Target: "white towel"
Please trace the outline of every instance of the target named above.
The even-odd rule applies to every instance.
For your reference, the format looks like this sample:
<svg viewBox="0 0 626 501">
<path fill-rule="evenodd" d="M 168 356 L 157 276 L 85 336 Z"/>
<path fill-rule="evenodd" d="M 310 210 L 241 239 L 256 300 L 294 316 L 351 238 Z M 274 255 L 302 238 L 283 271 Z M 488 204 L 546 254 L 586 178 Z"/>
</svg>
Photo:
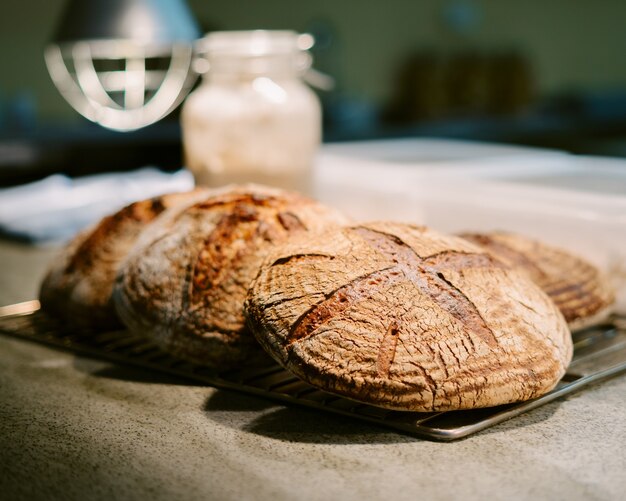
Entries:
<svg viewBox="0 0 626 501">
<path fill-rule="evenodd" d="M 153 168 L 144 168 L 139 170 L 125 173 L 111 173 L 72 179 L 62 175 L 54 175 L 39 181 L 24 185 L 0 190 L 0 231 L 8 235 L 34 242 L 62 241 L 69 238 L 81 229 L 132 202 L 166 193 L 190 190 L 194 185 L 193 177 L 189 171 L 181 170 L 174 173 L 165 173 Z"/>
</svg>

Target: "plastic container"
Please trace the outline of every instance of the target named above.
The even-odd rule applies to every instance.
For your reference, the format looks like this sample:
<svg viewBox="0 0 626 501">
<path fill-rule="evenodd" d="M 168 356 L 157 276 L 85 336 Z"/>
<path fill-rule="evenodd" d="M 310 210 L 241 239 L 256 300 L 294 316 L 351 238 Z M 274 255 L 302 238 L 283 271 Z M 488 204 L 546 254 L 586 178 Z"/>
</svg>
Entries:
<svg viewBox="0 0 626 501">
<path fill-rule="evenodd" d="M 618 291 L 618 311 L 626 313 L 626 160 L 576 156 L 547 150 L 539 150 L 455 141 L 413 139 L 398 141 L 395 149 L 392 141 L 373 141 L 323 147 L 316 170 L 316 196 L 358 220 L 375 220 L 386 219 L 425 224 L 444 232 L 504 230 L 519 232 L 570 250 L 592 261 L 607 273 Z"/>
</svg>

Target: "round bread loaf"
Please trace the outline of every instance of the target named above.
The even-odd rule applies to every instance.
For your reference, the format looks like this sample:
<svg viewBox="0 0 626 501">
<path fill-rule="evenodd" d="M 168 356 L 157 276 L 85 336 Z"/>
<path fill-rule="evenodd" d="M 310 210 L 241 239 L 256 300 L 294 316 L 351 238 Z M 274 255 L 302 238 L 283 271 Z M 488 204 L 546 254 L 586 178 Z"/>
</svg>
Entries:
<svg viewBox="0 0 626 501">
<path fill-rule="evenodd" d="M 144 233 L 122 267 L 115 287 L 114 298 L 118 313 L 128 327 L 151 338 L 166 351 L 182 359 L 219 369 L 227 368 L 243 362 L 254 363 L 257 358 L 269 359 L 250 333 L 244 328 L 243 303 L 249 286 L 267 252 L 276 244 L 297 233 L 319 230 L 347 222 L 339 213 L 301 195 L 265 187 L 250 185 L 228 189 L 179 211 L 173 211 L 157 221 Z"/>
<path fill-rule="evenodd" d="M 479 245 L 501 261 L 526 273 L 556 304 L 565 318 L 571 330 L 579 329 L 601 321 L 609 315 L 615 300 L 615 293 L 608 280 L 595 266 L 583 259 L 565 250 L 545 244 L 521 235 L 503 232 L 491 232 L 489 233 L 461 233 L 460 236 Z"/>
<path fill-rule="evenodd" d="M 153 220 L 166 209 L 192 202 L 200 197 L 207 197 L 208 190 L 195 190 L 190 192 L 173 193 L 133 203 L 113 214 L 104 218 L 94 226 L 83 231 L 71 240 L 52 263 L 40 287 L 40 301 L 42 310 L 51 315 L 81 327 L 104 329 L 117 327 L 121 324 L 115 312 L 111 299 L 112 289 L 119 265 L 137 239 L 141 231 Z"/>
<path fill-rule="evenodd" d="M 534 398 L 552 389 L 563 375 L 572 355 L 572 340 L 562 315 L 546 295 L 526 277 L 504 265 L 478 247 L 460 238 L 442 235 L 425 228 L 387 222 L 331 230 L 315 240 L 298 239 L 281 246 L 267 258 L 246 299 L 247 322 L 259 341 L 278 362 L 314 386 L 358 401 L 397 410 L 434 411 L 479 408 Z"/>
</svg>

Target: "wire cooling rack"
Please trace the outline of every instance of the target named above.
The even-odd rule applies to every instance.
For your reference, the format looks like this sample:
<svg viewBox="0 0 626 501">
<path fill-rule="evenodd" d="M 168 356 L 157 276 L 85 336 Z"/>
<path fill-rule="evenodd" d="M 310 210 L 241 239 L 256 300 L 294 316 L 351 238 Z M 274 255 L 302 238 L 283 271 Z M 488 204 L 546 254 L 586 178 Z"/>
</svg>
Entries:
<svg viewBox="0 0 626 501">
<path fill-rule="evenodd" d="M 65 349 L 81 355 L 93 356 L 115 362 L 167 373 L 219 388 L 233 390 L 347 416 L 424 438 L 442 441 L 451 441 L 468 436 L 552 401 L 601 380 L 626 372 L 626 317 L 616 317 L 604 324 L 574 333 L 574 357 L 565 376 L 551 392 L 531 401 L 475 410 L 423 413 L 392 411 L 360 403 L 322 391 L 302 381 L 278 365 L 216 373 L 205 368 L 175 359 L 164 353 L 144 339 L 134 337 L 124 330 L 99 333 L 61 325 L 40 313 L 38 300 L 0 307 L 0 333 Z"/>
</svg>

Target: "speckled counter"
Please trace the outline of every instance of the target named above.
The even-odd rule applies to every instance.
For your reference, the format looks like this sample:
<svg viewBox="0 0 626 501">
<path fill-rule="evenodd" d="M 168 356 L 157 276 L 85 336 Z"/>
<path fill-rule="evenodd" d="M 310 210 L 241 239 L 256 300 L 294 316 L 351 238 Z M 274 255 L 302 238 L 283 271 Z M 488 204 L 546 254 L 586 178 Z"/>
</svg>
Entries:
<svg viewBox="0 0 626 501">
<path fill-rule="evenodd" d="M 0 500 L 170 499 L 265 500 L 302 499 L 383 500 L 448 499 L 568 499 L 622 499 L 626 490 L 626 377 L 618 377 L 456 443 L 435 443 L 412 438 L 349 420 L 205 387 L 147 372 L 89 359 L 0 335 Z M 38 249 L 4 242 L 0 243 L 0 305 L 33 298 L 52 249 Z"/>
</svg>

